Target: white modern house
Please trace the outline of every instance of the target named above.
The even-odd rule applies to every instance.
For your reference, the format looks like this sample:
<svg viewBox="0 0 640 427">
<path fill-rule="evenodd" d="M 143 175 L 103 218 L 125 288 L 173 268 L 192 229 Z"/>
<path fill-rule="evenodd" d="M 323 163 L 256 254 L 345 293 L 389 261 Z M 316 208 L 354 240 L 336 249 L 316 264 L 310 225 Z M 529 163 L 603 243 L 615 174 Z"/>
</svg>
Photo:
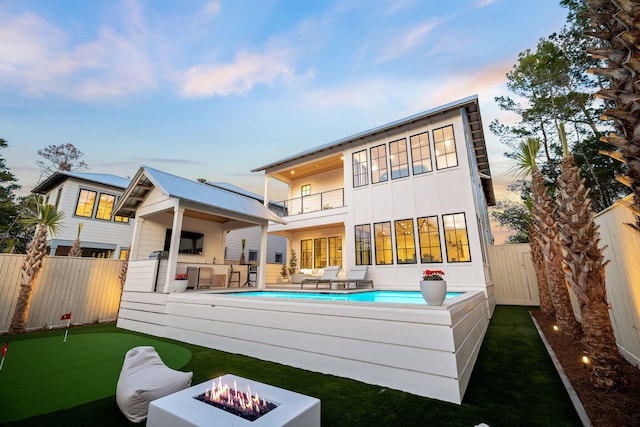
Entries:
<svg viewBox="0 0 640 427">
<path fill-rule="evenodd" d="M 112 216 L 113 208 L 124 190 L 129 184 L 129 179 L 109 174 L 56 171 L 31 191 L 45 196 L 45 202 L 53 205 L 64 214 L 63 224 L 56 235 L 49 238 L 50 255 L 66 256 L 77 236 L 78 224 L 83 223 L 83 228 L 80 237 L 84 257 L 93 257 L 119 259 L 126 258 L 131 242 L 133 228 L 128 218 L 120 216 Z"/>
<path fill-rule="evenodd" d="M 136 223 L 129 266 L 117 326 L 124 328 L 339 376 L 461 404 L 495 304 L 486 248 L 491 241 L 487 206 L 495 202 L 477 96 L 473 96 L 281 159 L 253 170 L 265 173 L 265 200 L 269 200 L 269 185 L 274 178 L 289 185 L 289 199 L 275 204 L 282 207 L 278 215 L 253 198 L 142 167 L 127 188 L 114 211 Z M 298 255 L 299 268 L 319 272 L 330 266 L 341 266 L 345 276 L 355 266 L 365 266 L 376 289 L 403 295 L 397 301 L 347 301 L 354 293 L 362 296 L 371 289 L 328 290 L 320 296 L 290 284 L 295 296 L 266 290 L 265 268 L 261 268 L 256 283 L 261 293 L 225 288 L 180 292 L 174 278 L 186 268 L 225 268 L 215 262 L 223 256 L 227 231 L 258 226 L 261 231 L 261 248 L 266 245 L 267 232 L 283 236 Z M 425 269 L 444 271 L 449 290 L 459 292 L 438 306 L 427 305 L 422 299 L 403 300 L 416 292 Z M 150 254 L 167 248 L 167 259 L 148 259 Z M 258 266 L 265 267 L 266 250 L 261 250 Z"/>
<path fill-rule="evenodd" d="M 287 223 L 271 223 L 268 232 L 287 237 L 290 248 L 297 252 L 300 269 L 322 269 L 329 265 L 339 265 L 347 272 L 351 266 L 369 265 L 368 277 L 373 280 L 376 288 L 393 289 L 416 289 L 423 269 L 443 270 L 450 289 L 481 289 L 493 306 L 493 290 L 488 266 L 487 245 L 492 243 L 487 206 L 495 203 L 491 176 L 477 96 L 473 96 L 283 158 L 253 170 L 266 173 L 265 200 L 269 198 L 269 180 L 278 180 L 289 186 L 289 198 L 278 203 L 285 207 L 282 214 Z"/>
</svg>

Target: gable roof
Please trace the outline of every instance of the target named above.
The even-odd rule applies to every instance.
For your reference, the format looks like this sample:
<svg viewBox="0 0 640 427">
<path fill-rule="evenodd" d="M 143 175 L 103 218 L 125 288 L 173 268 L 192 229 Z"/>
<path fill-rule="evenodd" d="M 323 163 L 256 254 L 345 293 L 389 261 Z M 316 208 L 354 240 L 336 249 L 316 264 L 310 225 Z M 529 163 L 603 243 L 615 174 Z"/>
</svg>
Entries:
<svg viewBox="0 0 640 427">
<path fill-rule="evenodd" d="M 305 162 L 324 152 L 328 155 L 333 154 L 347 147 L 355 147 L 368 142 L 369 137 L 386 132 L 393 129 L 407 126 L 425 119 L 451 111 L 464 109 L 465 117 L 470 129 L 470 138 L 473 145 L 473 149 L 485 196 L 489 205 L 495 205 L 495 199 L 488 157 L 477 95 L 474 95 L 398 120 L 325 144 L 309 149 L 252 170 L 254 172 L 277 170 L 291 164 L 295 164 Z"/>
<path fill-rule="evenodd" d="M 90 183 L 99 184 L 113 187 L 123 191 L 129 184 L 131 180 L 127 178 L 109 174 L 91 173 L 68 171 L 56 171 L 42 182 L 34 187 L 32 191 L 33 193 L 44 194 L 64 181 L 70 178 L 83 181 Z"/>
<path fill-rule="evenodd" d="M 190 202 L 200 206 L 203 210 L 220 216 L 226 214 L 230 215 L 239 214 L 244 217 L 249 217 L 259 220 L 266 220 L 281 223 L 285 222 L 256 199 L 222 188 L 191 180 L 149 167 L 142 166 L 138 171 L 127 188 L 114 209 L 114 214 L 129 217 L 134 217 L 137 209 L 147 195 L 154 187 L 160 191 L 166 196 Z"/>
</svg>

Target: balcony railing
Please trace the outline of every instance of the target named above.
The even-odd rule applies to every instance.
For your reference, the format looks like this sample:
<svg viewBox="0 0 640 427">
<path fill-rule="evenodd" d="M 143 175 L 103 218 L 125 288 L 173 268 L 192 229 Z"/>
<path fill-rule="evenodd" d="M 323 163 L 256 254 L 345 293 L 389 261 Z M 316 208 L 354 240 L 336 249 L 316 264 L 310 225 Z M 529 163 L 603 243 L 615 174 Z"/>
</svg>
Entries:
<svg viewBox="0 0 640 427">
<path fill-rule="evenodd" d="M 312 212 L 336 208 L 344 206 L 344 188 L 323 192 L 286 200 L 276 203 L 280 207 L 271 209 L 281 217 L 297 215 Z"/>
</svg>

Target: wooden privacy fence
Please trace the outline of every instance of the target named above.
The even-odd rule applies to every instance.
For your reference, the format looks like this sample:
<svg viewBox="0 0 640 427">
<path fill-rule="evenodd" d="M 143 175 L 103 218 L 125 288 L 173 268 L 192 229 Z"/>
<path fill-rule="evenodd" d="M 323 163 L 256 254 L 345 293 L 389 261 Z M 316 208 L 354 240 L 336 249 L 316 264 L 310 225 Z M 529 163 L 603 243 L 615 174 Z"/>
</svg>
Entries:
<svg viewBox="0 0 640 427">
<path fill-rule="evenodd" d="M 606 289 L 608 301 L 610 305 L 610 316 L 618 347 L 625 358 L 631 363 L 640 367 L 640 233 L 625 224 L 635 222 L 635 217 L 627 206 L 628 198 L 597 214 L 595 220 L 600 227 L 601 247 L 605 248 L 604 253 L 605 259 L 610 261 L 606 268 Z M 489 259 L 497 304 L 512 305 L 539 305 L 539 298 L 537 282 L 528 244 L 510 244 L 489 247 Z M 576 318 L 581 319 L 578 306 L 573 297 Z"/>
<path fill-rule="evenodd" d="M 106 259 L 63 257 L 48 256 L 36 281 L 28 317 L 27 330 L 34 330 L 54 326 L 63 326 L 67 322 L 59 320 L 63 313 L 72 312 L 72 324 L 112 321 L 116 319 L 121 295 L 121 287 L 118 278 L 122 261 Z M 7 333 L 14 312 L 20 286 L 19 268 L 26 255 L 0 254 L 0 333 Z"/>
</svg>

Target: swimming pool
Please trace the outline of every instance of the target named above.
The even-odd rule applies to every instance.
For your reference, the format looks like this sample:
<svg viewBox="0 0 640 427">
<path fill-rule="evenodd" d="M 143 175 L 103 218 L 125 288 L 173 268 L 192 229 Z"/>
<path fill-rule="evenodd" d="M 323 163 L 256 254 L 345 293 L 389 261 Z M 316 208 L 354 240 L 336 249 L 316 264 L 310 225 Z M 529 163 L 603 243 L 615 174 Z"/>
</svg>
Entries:
<svg viewBox="0 0 640 427">
<path fill-rule="evenodd" d="M 317 300 L 340 301 L 386 303 L 425 304 L 426 304 L 420 292 L 406 291 L 373 291 L 353 293 L 319 293 L 297 292 L 275 291 L 253 291 L 249 292 L 241 292 L 229 294 L 235 296 L 257 297 L 307 299 Z M 446 299 L 462 295 L 462 292 L 447 292 Z"/>
</svg>

